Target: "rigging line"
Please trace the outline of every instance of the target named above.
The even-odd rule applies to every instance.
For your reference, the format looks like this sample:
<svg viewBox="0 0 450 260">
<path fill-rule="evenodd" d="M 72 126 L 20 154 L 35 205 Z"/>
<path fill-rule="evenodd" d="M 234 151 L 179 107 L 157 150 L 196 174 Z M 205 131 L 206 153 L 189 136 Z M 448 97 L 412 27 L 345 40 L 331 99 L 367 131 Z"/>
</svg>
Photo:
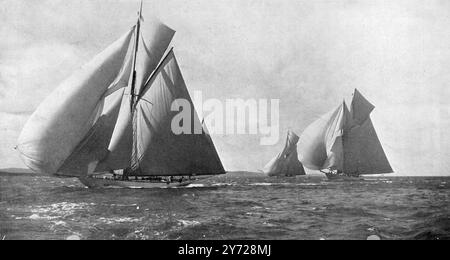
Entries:
<svg viewBox="0 0 450 260">
<path fill-rule="evenodd" d="M 173 47 L 171 47 L 169 51 L 166 54 L 161 60 L 155 69 L 151 74 L 146 82 L 145 81 L 144 88 L 139 92 L 142 92 L 138 94 L 138 101 L 140 96 L 141 98 L 145 92 L 150 88 L 146 86 L 151 86 L 156 77 L 156 76 L 161 68 L 165 63 L 167 59 L 173 51 Z"/>
<path fill-rule="evenodd" d="M 142 100 L 152 105 L 153 106 L 155 105 L 150 101 L 146 99 L 143 97 L 142 96 L 139 100 L 139 101 Z"/>
</svg>

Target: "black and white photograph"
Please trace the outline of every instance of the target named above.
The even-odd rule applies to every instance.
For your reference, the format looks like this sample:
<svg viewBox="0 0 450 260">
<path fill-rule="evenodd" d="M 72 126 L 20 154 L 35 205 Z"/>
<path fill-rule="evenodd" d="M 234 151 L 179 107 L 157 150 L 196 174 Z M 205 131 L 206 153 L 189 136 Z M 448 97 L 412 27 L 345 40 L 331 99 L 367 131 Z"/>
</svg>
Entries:
<svg viewBox="0 0 450 260">
<path fill-rule="evenodd" d="M 99 0 L 0 0 L 0 240 L 106 240 L 261 241 L 222 248 L 194 247 L 185 243 L 172 254 L 202 256 L 247 254 L 269 256 L 274 252 L 269 241 L 282 240 L 450 240 L 450 1 L 436 0 Z"/>
</svg>

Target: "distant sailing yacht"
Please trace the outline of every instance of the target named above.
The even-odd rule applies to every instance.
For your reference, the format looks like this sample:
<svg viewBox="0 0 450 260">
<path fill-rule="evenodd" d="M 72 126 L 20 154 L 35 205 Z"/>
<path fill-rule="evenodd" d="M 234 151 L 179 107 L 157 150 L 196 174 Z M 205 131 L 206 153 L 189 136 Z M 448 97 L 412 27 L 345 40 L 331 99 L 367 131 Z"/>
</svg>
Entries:
<svg viewBox="0 0 450 260">
<path fill-rule="evenodd" d="M 299 138 L 294 132 L 288 130 L 287 139 L 283 151 L 271 160 L 264 168 L 264 169 L 261 171 L 269 176 L 289 176 L 304 175 L 306 174 L 302 164 L 298 159 L 297 145 Z"/>
<path fill-rule="evenodd" d="M 145 188 L 181 186 L 189 184 L 197 178 L 225 173 L 224 169 L 213 143 L 206 129 L 199 120 L 172 49 L 167 49 L 176 31 L 157 21 L 142 24 L 142 1 L 136 24 L 120 38 L 61 84 L 36 110 L 25 125 L 19 138 L 17 148 L 26 165 L 34 171 L 59 176 L 77 177 L 88 187 L 122 187 Z M 172 104 L 178 104 L 179 99 L 189 102 L 191 109 L 191 126 L 200 126 L 202 134 L 174 134 L 171 129 L 171 120 L 177 113 L 171 110 Z"/>
<path fill-rule="evenodd" d="M 344 101 L 338 108 L 327 113 L 307 127 L 301 136 L 299 146 L 300 160 L 307 168 L 324 172 L 329 179 L 351 179 L 359 177 L 360 175 L 373 174 L 392 173 L 393 171 L 378 138 L 370 117 L 371 113 L 375 107 L 363 97 L 361 93 L 356 89 L 354 93 L 350 111 Z"/>
</svg>

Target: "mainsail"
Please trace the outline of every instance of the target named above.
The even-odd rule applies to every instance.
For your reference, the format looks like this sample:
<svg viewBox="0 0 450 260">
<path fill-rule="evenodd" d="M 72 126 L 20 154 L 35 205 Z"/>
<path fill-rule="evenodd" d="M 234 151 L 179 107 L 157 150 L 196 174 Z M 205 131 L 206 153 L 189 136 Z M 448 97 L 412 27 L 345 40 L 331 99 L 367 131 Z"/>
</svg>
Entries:
<svg viewBox="0 0 450 260">
<path fill-rule="evenodd" d="M 171 50 L 148 83 L 136 107 L 136 125 L 137 149 L 135 153 L 139 170 L 136 174 L 155 175 L 192 175 L 216 174 L 225 173 L 215 149 L 206 133 L 194 134 L 176 134 L 171 130 L 172 119 L 178 112 L 170 110 L 173 104 L 177 107 L 180 100 L 189 102 L 191 123 L 182 122 L 191 126 L 191 131 L 195 125 L 201 125 L 183 78 L 173 51 Z"/>
<path fill-rule="evenodd" d="M 339 107 L 326 114 L 307 127 L 301 136 L 299 145 L 300 153 L 300 160 L 307 168 L 315 170 L 330 170 L 354 175 L 367 174 L 392 173 L 392 169 L 388 161 L 374 128 L 369 114 L 373 111 L 374 106 L 364 98 L 358 90 L 355 91 L 350 112 L 344 101 Z"/>
<path fill-rule="evenodd" d="M 159 21 L 153 21 L 149 24 L 141 24 L 142 18 L 139 13 L 137 24 L 128 32 L 60 86 L 41 104 L 26 124 L 19 138 L 18 148 L 27 166 L 37 172 L 41 173 L 79 177 L 107 171 L 133 168 L 133 161 L 137 161 L 138 170 L 130 174 L 135 175 L 202 175 L 221 174 L 225 172 L 213 143 L 206 130 L 200 134 L 173 134 L 170 124 L 176 113 L 170 109 L 172 104 L 180 99 L 187 100 L 191 106 L 193 124 L 200 124 L 173 51 L 167 51 L 175 32 Z"/>
<path fill-rule="evenodd" d="M 303 166 L 298 159 L 297 147 L 297 143 L 300 138 L 293 132 L 288 130 L 287 139 L 283 151 L 275 157 L 264 167 L 263 172 L 270 176 L 287 176 L 304 175 L 306 174 Z"/>
<path fill-rule="evenodd" d="M 353 123 L 350 129 L 347 130 L 346 138 L 344 138 L 344 145 L 345 149 L 344 158 L 344 172 L 351 174 L 357 173 L 360 174 L 371 174 L 392 173 L 393 171 L 377 135 L 369 114 L 373 111 L 374 107 L 370 102 L 366 100 L 358 90 L 355 90 L 352 102 L 352 107 L 351 111 L 353 118 Z"/>
</svg>

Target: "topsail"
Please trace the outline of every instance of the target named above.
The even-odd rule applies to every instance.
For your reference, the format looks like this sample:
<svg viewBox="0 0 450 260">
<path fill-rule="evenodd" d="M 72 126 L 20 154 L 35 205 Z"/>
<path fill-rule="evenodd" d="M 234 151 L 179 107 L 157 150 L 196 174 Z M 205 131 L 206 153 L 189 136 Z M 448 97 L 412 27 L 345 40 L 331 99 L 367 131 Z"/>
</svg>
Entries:
<svg viewBox="0 0 450 260">
<path fill-rule="evenodd" d="M 341 172 L 352 175 L 369 174 L 389 173 L 393 172 L 378 138 L 369 115 L 373 111 L 374 106 L 364 98 L 358 90 L 355 90 L 354 96 L 352 101 L 351 110 L 349 110 L 345 102 L 335 109 L 326 114 L 307 127 L 301 136 L 299 145 L 300 153 L 300 160 L 304 165 L 310 169 L 319 170 L 326 170 Z"/>
<path fill-rule="evenodd" d="M 27 122 L 19 138 L 18 150 L 27 166 L 37 172 L 41 173 L 81 177 L 101 172 L 117 170 L 130 170 L 136 165 L 139 169 L 130 174 L 135 175 L 156 175 L 161 176 L 221 174 L 225 172 L 213 143 L 205 128 L 201 134 L 174 134 L 171 129 L 171 121 L 176 114 L 170 107 L 180 99 L 184 99 L 191 105 L 192 125 L 201 125 L 194 108 L 173 51 L 168 49 L 175 32 L 169 27 L 158 21 L 143 23 L 140 14 L 137 24 L 129 31 L 62 84 L 40 105 Z"/>
</svg>

